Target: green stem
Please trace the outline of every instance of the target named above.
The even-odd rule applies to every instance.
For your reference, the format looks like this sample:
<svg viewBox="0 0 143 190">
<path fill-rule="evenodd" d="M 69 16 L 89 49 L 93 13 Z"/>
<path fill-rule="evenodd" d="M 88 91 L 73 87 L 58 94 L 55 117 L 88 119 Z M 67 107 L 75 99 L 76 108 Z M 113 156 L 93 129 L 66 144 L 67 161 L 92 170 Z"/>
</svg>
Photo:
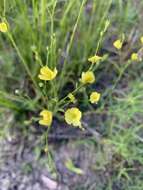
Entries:
<svg viewBox="0 0 143 190">
<path fill-rule="evenodd" d="M 83 0 L 80 7 L 78 16 L 72 32 L 69 43 L 68 44 L 66 51 L 66 55 L 69 55 L 70 50 L 72 46 L 73 41 L 75 34 L 75 33 L 77 29 L 78 24 L 80 19 L 83 8 L 86 1 L 87 0 Z M 66 65 L 67 61 L 65 58 L 63 65 L 62 71 L 61 72 L 60 81 L 62 81 L 66 71 Z M 61 86 L 62 85 L 59 85 L 59 89 Z M 63 82 L 59 83 L 62 84 L 62 83 Z"/>
<path fill-rule="evenodd" d="M 46 9 L 46 0 L 41 0 L 41 26 L 43 33 L 44 31 L 45 27 L 45 23 Z"/>
<path fill-rule="evenodd" d="M 128 61 L 128 62 L 120 72 L 120 73 L 113 86 L 107 93 L 109 97 L 112 93 L 113 91 L 114 90 L 121 79 L 123 75 L 124 74 L 126 69 L 128 68 L 131 63 L 131 61 Z"/>
<path fill-rule="evenodd" d="M 32 77 L 32 73 L 30 71 L 28 66 L 27 65 L 27 64 L 24 59 L 21 53 L 14 40 L 11 34 L 9 33 L 8 32 L 8 36 L 17 53 L 23 65 L 23 66 L 27 72 L 28 75 L 31 80 L 32 81 L 35 88 L 34 89 L 36 92 L 38 90 L 40 93 L 44 102 L 46 103 L 46 101 L 45 97 L 39 88 L 39 87 L 36 82 L 33 76 Z"/>
<path fill-rule="evenodd" d="M 70 93 L 74 94 L 75 93 L 85 85 L 82 84 L 80 85 L 78 86 L 80 87 L 78 87 Z M 60 106 L 68 97 L 68 95 L 66 96 L 58 102 L 58 106 Z"/>
<path fill-rule="evenodd" d="M 37 85 L 32 75 L 32 74 L 29 69 L 22 55 L 21 54 L 21 53 L 14 40 L 11 34 L 9 33 L 8 32 L 8 36 L 17 53 L 24 67 L 27 72 L 27 73 L 32 81 L 35 87 L 37 88 Z"/>
<path fill-rule="evenodd" d="M 6 9 L 6 0 L 4 0 L 3 3 L 3 17 L 5 17 Z"/>
</svg>

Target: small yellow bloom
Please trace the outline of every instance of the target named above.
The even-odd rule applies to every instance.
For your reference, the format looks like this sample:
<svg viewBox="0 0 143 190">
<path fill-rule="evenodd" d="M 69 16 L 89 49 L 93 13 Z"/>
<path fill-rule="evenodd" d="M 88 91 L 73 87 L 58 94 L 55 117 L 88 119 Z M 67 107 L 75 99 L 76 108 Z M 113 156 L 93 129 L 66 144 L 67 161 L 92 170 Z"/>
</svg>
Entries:
<svg viewBox="0 0 143 190">
<path fill-rule="evenodd" d="M 114 41 L 113 46 L 117 49 L 121 49 L 122 47 L 123 42 L 122 41 L 118 39 L 119 40 Z"/>
<path fill-rule="evenodd" d="M 97 55 L 95 55 L 91 57 L 87 60 L 90 61 L 88 62 L 95 63 L 99 61 L 102 60 L 102 57 Z"/>
<path fill-rule="evenodd" d="M 143 36 L 141 36 L 140 40 L 143 45 Z"/>
<path fill-rule="evenodd" d="M 72 125 L 76 127 L 78 126 L 81 127 L 81 120 L 80 122 L 82 115 L 81 111 L 77 108 L 69 108 L 65 113 L 65 121 L 70 125 Z"/>
<path fill-rule="evenodd" d="M 45 66 L 40 69 L 40 74 L 37 76 L 42 80 L 43 80 L 47 81 L 52 80 L 56 77 L 57 73 L 57 69 L 55 68 L 52 72 L 51 68 L 50 70 L 48 66 Z"/>
<path fill-rule="evenodd" d="M 44 151 L 46 154 L 49 150 L 47 145 L 44 149 Z"/>
<path fill-rule="evenodd" d="M 138 61 L 139 60 L 138 55 L 137 53 L 132 53 L 131 56 L 131 60 L 134 61 Z"/>
<path fill-rule="evenodd" d="M 101 93 L 96 92 L 92 92 L 90 96 L 90 102 L 93 103 L 97 103 L 99 100 L 101 95 L 99 94 Z"/>
<path fill-rule="evenodd" d="M 90 83 L 90 84 L 94 83 L 95 79 L 94 73 L 92 71 L 88 71 L 86 72 L 82 72 L 81 81 L 84 85 L 85 84 Z"/>
<path fill-rule="evenodd" d="M 70 94 L 69 92 L 68 97 L 72 103 L 75 103 L 76 101 L 75 97 L 71 92 Z"/>
<path fill-rule="evenodd" d="M 0 32 L 3 32 L 4 33 L 8 31 L 8 27 L 6 23 L 5 22 L 1 22 L 0 25 Z"/>
<path fill-rule="evenodd" d="M 48 126 L 49 127 L 51 125 L 53 117 L 53 115 L 51 111 L 44 109 L 45 110 L 41 111 L 39 115 L 42 117 L 39 121 L 40 126 L 41 125 Z"/>
</svg>

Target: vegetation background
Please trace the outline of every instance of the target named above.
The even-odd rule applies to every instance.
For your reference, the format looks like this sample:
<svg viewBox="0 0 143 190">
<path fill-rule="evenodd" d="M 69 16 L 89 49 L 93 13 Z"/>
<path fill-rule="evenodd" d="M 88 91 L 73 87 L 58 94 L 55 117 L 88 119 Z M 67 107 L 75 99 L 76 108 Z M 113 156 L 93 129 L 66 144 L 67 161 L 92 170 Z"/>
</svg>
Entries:
<svg viewBox="0 0 143 190">
<path fill-rule="evenodd" d="M 0 145 L 1 149 L 0 154 L 0 184 L 2 190 L 15 189 L 33 190 L 44 189 L 97 190 L 143 190 L 143 116 L 143 77 L 142 73 L 143 69 L 143 64 L 142 60 L 143 54 L 140 38 L 143 34 L 143 1 L 139 0 L 46 0 L 0 0 L 0 13 L 1 21 L 7 22 L 9 26 L 9 34 L 0 33 Z M 49 133 L 42 127 L 38 125 L 37 116 L 44 105 L 41 99 L 42 84 L 37 77 L 40 67 L 47 62 L 51 68 L 57 67 L 60 74 L 58 80 L 50 83 L 45 92 L 48 97 L 55 97 L 49 103 L 50 107 L 55 106 L 57 99 L 64 97 L 67 93 L 75 88 L 83 71 L 89 67 L 88 58 L 95 54 L 97 48 L 100 55 L 104 55 L 104 60 L 95 67 L 96 83 L 79 91 L 77 104 L 83 112 L 83 118 L 86 128 L 84 132 L 66 125 L 60 114 L 57 114 L 52 125 Z M 97 105 L 91 105 L 88 101 L 88 95 L 91 90 L 96 90 L 100 92 L 102 97 Z M 113 42 L 124 36 L 123 48 L 119 51 L 113 46 Z M 133 52 L 137 52 L 140 59 L 140 61 L 129 62 L 130 57 Z M 108 28 L 104 31 L 107 18 L 110 22 Z M 45 150 L 45 135 L 47 140 L 48 150 Z M 55 187 L 58 183 L 59 187 Z"/>
</svg>

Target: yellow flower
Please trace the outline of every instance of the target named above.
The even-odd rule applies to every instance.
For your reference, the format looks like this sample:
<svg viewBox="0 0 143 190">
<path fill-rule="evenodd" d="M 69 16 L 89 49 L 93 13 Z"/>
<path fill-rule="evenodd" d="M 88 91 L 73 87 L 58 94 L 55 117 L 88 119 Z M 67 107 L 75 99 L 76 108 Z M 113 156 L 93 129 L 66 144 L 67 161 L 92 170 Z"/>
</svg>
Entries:
<svg viewBox="0 0 143 190">
<path fill-rule="evenodd" d="M 92 92 L 90 96 L 90 102 L 93 103 L 97 103 L 99 100 L 101 95 L 99 94 L 101 93 L 96 92 Z"/>
<path fill-rule="evenodd" d="M 68 97 L 72 103 L 75 103 L 76 101 L 75 97 L 71 92 L 70 94 L 69 92 Z"/>
<path fill-rule="evenodd" d="M 139 60 L 138 55 L 137 53 L 132 53 L 131 56 L 131 60 L 134 61 L 138 61 Z"/>
<path fill-rule="evenodd" d="M 140 40 L 143 45 L 143 36 L 141 36 Z"/>
<path fill-rule="evenodd" d="M 47 145 L 44 149 L 44 151 L 46 154 L 49 150 Z"/>
<path fill-rule="evenodd" d="M 47 81 L 52 80 L 56 77 L 57 73 L 57 69 L 55 68 L 52 72 L 51 68 L 50 70 L 48 66 L 45 66 L 40 69 L 40 74 L 37 76 L 42 80 L 43 80 Z"/>
<path fill-rule="evenodd" d="M 102 60 L 102 57 L 97 55 L 95 55 L 91 57 L 87 60 L 90 61 L 88 62 L 95 63 L 99 61 Z"/>
<path fill-rule="evenodd" d="M 48 126 L 49 127 L 51 125 L 53 117 L 53 115 L 51 111 L 45 109 L 41 111 L 39 115 L 42 117 L 39 121 L 40 126 L 41 125 Z"/>
<path fill-rule="evenodd" d="M 122 44 L 123 44 L 121 40 L 117 39 L 119 40 L 114 41 L 113 46 L 118 49 L 121 49 L 122 48 Z"/>
<path fill-rule="evenodd" d="M 83 84 L 87 84 L 88 83 L 92 84 L 95 80 L 95 77 L 93 72 L 92 71 L 88 71 L 86 72 L 82 72 L 81 81 Z"/>
<path fill-rule="evenodd" d="M 65 113 L 65 121 L 70 125 L 72 125 L 76 127 L 78 126 L 81 127 L 81 120 L 80 122 L 82 115 L 81 111 L 77 108 L 69 108 Z"/>
<path fill-rule="evenodd" d="M 0 25 L 0 32 L 3 32 L 4 33 L 8 31 L 8 27 L 6 23 L 5 22 L 1 22 Z"/>
</svg>

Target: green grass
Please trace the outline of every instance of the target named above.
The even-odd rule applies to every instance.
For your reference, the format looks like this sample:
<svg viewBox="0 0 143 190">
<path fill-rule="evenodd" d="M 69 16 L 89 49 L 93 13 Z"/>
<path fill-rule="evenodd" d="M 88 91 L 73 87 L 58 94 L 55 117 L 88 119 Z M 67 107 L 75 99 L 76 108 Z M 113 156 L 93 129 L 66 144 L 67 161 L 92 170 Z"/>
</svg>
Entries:
<svg viewBox="0 0 143 190">
<path fill-rule="evenodd" d="M 89 127 L 99 130 L 104 143 L 97 146 L 96 138 L 92 140 L 93 145 L 95 141 L 95 151 L 99 151 L 101 155 L 106 153 L 101 149 L 113 147 L 112 160 L 104 159 L 99 160 L 98 164 L 101 171 L 106 167 L 113 170 L 109 177 L 105 177 L 107 182 L 101 187 L 97 185 L 97 189 L 101 190 L 105 188 L 109 189 L 132 190 L 142 190 L 142 179 L 143 175 L 141 171 L 138 172 L 138 168 L 143 168 L 143 150 L 142 140 L 143 126 L 142 111 L 143 105 L 142 101 L 143 97 L 143 80 L 142 73 L 143 69 L 142 62 L 134 62 L 128 61 L 132 52 L 138 52 L 142 47 L 139 38 L 143 34 L 142 25 L 142 16 L 141 11 L 143 7 L 143 3 L 130 0 L 125 1 L 121 0 L 56 0 L 38 0 L 27 0 L 23 1 L 19 0 L 14 0 L 8 1 L 4 0 L 0 0 L 0 19 L 9 22 L 9 33 L 0 33 L 0 68 L 1 72 L 0 77 L 0 120 L 3 124 L 0 131 L 1 136 L 4 136 L 10 124 L 5 121 L 8 116 L 4 114 L 10 109 L 15 118 L 14 122 L 16 126 L 20 125 L 24 126 L 27 120 L 29 125 L 34 124 L 38 121 L 38 113 L 45 107 L 49 108 L 55 113 L 54 117 L 64 123 L 61 112 L 65 111 L 66 105 L 59 107 L 58 102 L 73 90 L 79 87 L 79 80 L 81 73 L 89 68 L 88 58 L 96 53 L 104 56 L 103 62 L 99 63 L 93 68 L 96 76 L 96 83 L 86 88 L 82 88 L 76 92 L 79 99 L 76 105 L 81 109 L 84 115 L 90 112 L 95 114 L 101 119 L 96 119 L 99 127 L 94 122 L 93 126 L 89 122 Z M 51 68 L 57 67 L 58 71 L 58 79 L 54 80 L 47 84 L 41 82 L 37 76 L 42 65 L 47 65 Z M 102 94 L 102 98 L 97 106 L 92 106 L 88 100 L 89 93 L 94 90 L 98 90 Z M 112 44 L 114 40 L 124 36 L 124 46 L 122 51 L 116 51 Z M 106 27 L 108 19 L 110 22 L 110 26 Z M 88 144 L 88 140 L 84 139 L 83 143 Z M 33 115 L 29 119 L 29 113 Z M 44 85 L 44 87 L 39 86 Z"/>
</svg>

